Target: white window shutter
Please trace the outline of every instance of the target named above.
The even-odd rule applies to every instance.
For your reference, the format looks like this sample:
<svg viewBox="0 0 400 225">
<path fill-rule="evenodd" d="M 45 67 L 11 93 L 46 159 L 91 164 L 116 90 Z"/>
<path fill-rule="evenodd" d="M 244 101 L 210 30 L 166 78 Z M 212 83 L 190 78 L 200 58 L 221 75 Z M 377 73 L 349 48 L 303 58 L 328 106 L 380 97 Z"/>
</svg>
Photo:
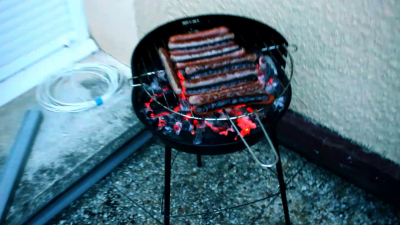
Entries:
<svg viewBox="0 0 400 225">
<path fill-rule="evenodd" d="M 0 0 L 0 83 L 3 83 L 10 79 L 21 71 L 26 69 L 45 58 L 72 46 L 84 42 L 90 38 L 82 0 Z M 6 94 L 1 89 L 0 94 Z M 2 105 L 0 99 L 0 106 Z M 3 84 L 3 90 L 5 89 Z"/>
</svg>

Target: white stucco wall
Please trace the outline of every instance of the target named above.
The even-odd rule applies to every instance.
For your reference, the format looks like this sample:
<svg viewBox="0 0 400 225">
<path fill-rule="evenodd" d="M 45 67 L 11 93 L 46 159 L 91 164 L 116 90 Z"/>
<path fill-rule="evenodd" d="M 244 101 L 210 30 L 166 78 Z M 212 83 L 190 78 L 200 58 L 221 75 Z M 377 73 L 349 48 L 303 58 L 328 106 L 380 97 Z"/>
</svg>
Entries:
<svg viewBox="0 0 400 225">
<path fill-rule="evenodd" d="M 119 22 L 110 27 L 126 25 L 132 38 L 140 38 L 157 26 L 176 18 L 211 13 L 223 13 L 239 15 L 254 18 L 270 25 L 282 33 L 289 42 L 299 45 L 299 51 L 293 55 L 295 60 L 295 77 L 293 83 L 293 98 L 291 109 L 299 112 L 351 139 L 400 164 L 400 2 L 393 0 L 355 0 L 351 1 L 339 0 L 326 1 L 322 0 L 283 0 L 277 1 L 263 0 L 124 0 L 122 2 L 133 2 L 133 7 L 114 7 L 110 3 L 107 9 L 110 21 L 119 18 Z M 132 47 L 131 43 L 126 44 L 120 34 L 104 42 L 117 45 L 125 51 Z M 118 59 L 130 62 L 126 52 L 123 57 L 113 49 Z M 135 21 L 124 15 L 135 15 Z M 135 32 L 131 27 L 136 22 Z M 100 34 L 95 39 L 104 39 Z M 106 26 L 102 23 L 102 29 L 107 30 Z M 104 1 L 115 2 L 110 0 L 98 0 Z"/>
<path fill-rule="evenodd" d="M 133 1 L 134 0 L 84 0 L 85 8 L 90 32 L 93 38 L 102 50 L 130 67 L 130 60 L 134 48 L 138 42 L 137 31 Z"/>
</svg>

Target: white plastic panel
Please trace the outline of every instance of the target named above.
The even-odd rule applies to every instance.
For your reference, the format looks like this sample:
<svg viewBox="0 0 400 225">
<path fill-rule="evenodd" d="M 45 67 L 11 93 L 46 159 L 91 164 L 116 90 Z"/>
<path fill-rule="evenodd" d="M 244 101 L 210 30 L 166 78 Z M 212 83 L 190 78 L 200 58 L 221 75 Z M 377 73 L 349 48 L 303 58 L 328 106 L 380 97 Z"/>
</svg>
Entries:
<svg viewBox="0 0 400 225">
<path fill-rule="evenodd" d="M 83 4 L 81 0 L 0 0 L 0 82 L 41 59 L 76 42 L 82 41 L 88 38 L 87 26 L 83 9 Z"/>
</svg>

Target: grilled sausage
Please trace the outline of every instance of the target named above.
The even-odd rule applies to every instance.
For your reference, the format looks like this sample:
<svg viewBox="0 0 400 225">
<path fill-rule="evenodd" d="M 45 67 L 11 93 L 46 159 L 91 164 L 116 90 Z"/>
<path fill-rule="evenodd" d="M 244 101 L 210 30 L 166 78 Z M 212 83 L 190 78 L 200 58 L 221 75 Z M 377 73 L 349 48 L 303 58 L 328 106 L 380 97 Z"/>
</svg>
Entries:
<svg viewBox="0 0 400 225">
<path fill-rule="evenodd" d="M 171 54 L 171 60 L 176 62 L 180 62 L 202 58 L 204 58 L 221 55 L 223 54 L 227 54 L 239 49 L 239 46 L 235 44 L 230 44 L 232 45 L 223 46 L 225 45 L 219 46 L 217 44 L 214 48 L 207 50 L 194 53 L 178 54 Z"/>
<path fill-rule="evenodd" d="M 229 89 L 224 91 L 211 93 L 209 94 L 196 95 L 192 96 L 189 97 L 189 103 L 193 105 L 198 105 L 217 100 L 222 99 L 229 97 L 232 97 L 246 95 L 259 93 L 264 91 L 264 83 L 262 82 L 255 82 L 257 83 L 252 83 L 234 88 Z"/>
<path fill-rule="evenodd" d="M 246 53 L 247 52 L 243 49 L 241 49 L 222 56 L 219 56 L 211 58 L 197 60 L 193 61 L 179 63 L 176 63 L 176 68 L 179 69 L 183 69 L 189 67 L 195 66 L 208 65 L 220 62 L 227 60 L 232 59 L 232 60 L 238 57 L 244 56 Z"/>
<path fill-rule="evenodd" d="M 253 104 L 251 105 L 261 104 L 268 105 L 273 103 L 274 101 L 274 96 L 269 94 L 255 94 L 251 95 L 246 95 L 231 97 L 210 102 L 194 107 L 194 113 L 198 115 L 206 115 L 222 109 L 244 104 Z"/>
<path fill-rule="evenodd" d="M 191 48 L 183 49 L 173 50 L 168 53 L 171 55 L 177 55 L 188 54 L 192 54 L 210 50 L 217 48 L 229 46 L 235 44 L 235 42 L 233 41 L 228 41 L 226 42 L 220 42 L 213 45 L 203 46 L 195 48 Z"/>
<path fill-rule="evenodd" d="M 195 39 L 201 38 L 205 38 L 219 35 L 224 34 L 229 32 L 229 30 L 227 27 L 223 26 L 219 27 L 217 27 L 212 29 L 196 32 L 194 33 L 182 34 L 171 36 L 168 41 L 173 43 L 176 42 L 189 41 Z"/>
<path fill-rule="evenodd" d="M 248 67 L 252 67 L 256 66 L 256 63 L 252 62 L 246 62 L 242 63 L 232 64 L 217 68 L 198 72 L 193 74 L 186 74 L 184 70 L 183 73 L 184 75 L 185 73 L 185 79 L 188 80 L 195 79 L 203 77 L 216 75 L 230 71 L 244 68 Z M 181 72 L 182 74 L 182 69 Z"/>
<path fill-rule="evenodd" d="M 190 65 L 185 68 L 185 72 L 188 77 L 192 74 L 199 73 L 199 72 L 208 70 L 213 69 L 221 68 L 227 66 L 245 62 L 254 62 L 258 59 L 256 54 L 248 54 L 240 57 L 231 57 L 229 58 L 210 61 L 206 64 L 207 63 L 203 64 Z"/>
<path fill-rule="evenodd" d="M 211 75 L 202 77 L 196 79 L 184 80 L 183 85 L 187 88 L 197 87 L 201 86 L 208 85 L 215 83 L 226 81 L 243 77 L 250 75 L 256 75 L 258 74 L 258 70 L 256 66 L 252 66 L 254 67 L 247 67 L 236 69 L 231 70 L 224 72 Z"/>
<path fill-rule="evenodd" d="M 248 75 L 248 76 L 230 80 L 211 84 L 206 86 L 187 88 L 186 87 L 185 94 L 186 96 L 190 96 L 195 95 L 207 93 L 218 92 L 236 87 L 245 85 L 253 83 L 256 83 L 258 79 L 256 75 Z"/>
<path fill-rule="evenodd" d="M 233 33 L 226 33 L 218 36 L 208 37 L 207 38 L 191 39 L 190 41 L 184 42 L 169 42 L 168 45 L 169 49 L 173 50 L 177 49 L 193 47 L 198 47 L 200 46 L 213 44 L 224 41 L 233 40 L 235 36 Z"/>
<path fill-rule="evenodd" d="M 180 80 L 175 70 L 174 69 L 173 64 L 166 49 L 162 48 L 159 48 L 159 55 L 165 70 L 167 77 L 168 80 L 173 90 L 177 95 L 181 94 L 182 90 L 182 88 Z"/>
</svg>

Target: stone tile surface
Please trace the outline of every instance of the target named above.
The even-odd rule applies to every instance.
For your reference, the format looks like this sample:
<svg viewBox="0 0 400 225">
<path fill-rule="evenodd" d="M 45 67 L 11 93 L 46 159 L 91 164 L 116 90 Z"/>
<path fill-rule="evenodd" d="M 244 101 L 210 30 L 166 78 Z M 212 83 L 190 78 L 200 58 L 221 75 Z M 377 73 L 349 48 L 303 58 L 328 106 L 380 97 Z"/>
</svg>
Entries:
<svg viewBox="0 0 400 225">
<path fill-rule="evenodd" d="M 81 113 L 55 113 L 42 109 L 44 117 L 30 155 L 20 183 L 15 195 L 14 201 L 7 220 L 7 224 L 17 224 L 35 212 L 81 177 L 143 129 L 143 125 L 139 122 L 131 107 L 131 89 L 125 82 L 121 88 L 111 99 L 100 106 Z M 35 98 L 35 90 L 34 88 L 11 102 L 0 108 L 0 169 L 4 164 L 19 128 L 26 110 L 33 109 L 41 109 Z M 123 75 L 130 76 L 130 69 L 105 53 L 100 51 L 85 59 L 81 62 L 100 62 L 117 66 Z M 80 88 L 91 85 L 87 79 Z M 95 89 L 93 94 L 98 95 Z"/>
<path fill-rule="evenodd" d="M 273 170 L 261 170 L 253 161 L 249 154 L 245 151 L 219 156 L 202 156 L 203 167 L 197 168 L 196 156 L 173 150 L 173 160 L 171 191 L 171 224 L 276 224 L 284 224 L 284 219 L 280 195 L 276 195 L 279 191 L 278 183 Z M 281 155 L 285 172 L 285 178 L 288 185 L 288 194 L 290 215 L 293 224 L 399 224 L 400 212 L 371 195 L 325 170 L 310 163 L 295 153 L 281 147 Z M 110 190 L 117 191 L 137 205 L 151 217 L 142 224 L 150 223 L 159 224 L 163 218 L 161 212 L 161 200 L 163 195 L 164 169 L 164 147 L 156 138 L 151 141 L 129 158 L 104 179 Z M 73 212 L 72 207 L 79 212 L 85 206 L 90 211 L 93 204 L 90 199 L 96 202 L 96 186 L 92 193 L 86 196 L 87 202 L 78 206 L 74 203 L 54 218 L 50 224 L 72 223 L 84 224 L 86 217 Z M 128 215 L 122 214 L 116 216 L 115 221 L 121 221 Z"/>
<path fill-rule="evenodd" d="M 111 186 L 109 182 L 103 180 L 95 185 L 78 200 L 72 203 L 68 208 L 61 212 L 59 216 L 48 222 L 48 224 L 155 224 L 154 219 L 149 214 L 144 211 L 123 194 Z M 58 219 L 67 217 L 69 219 Z"/>
</svg>

